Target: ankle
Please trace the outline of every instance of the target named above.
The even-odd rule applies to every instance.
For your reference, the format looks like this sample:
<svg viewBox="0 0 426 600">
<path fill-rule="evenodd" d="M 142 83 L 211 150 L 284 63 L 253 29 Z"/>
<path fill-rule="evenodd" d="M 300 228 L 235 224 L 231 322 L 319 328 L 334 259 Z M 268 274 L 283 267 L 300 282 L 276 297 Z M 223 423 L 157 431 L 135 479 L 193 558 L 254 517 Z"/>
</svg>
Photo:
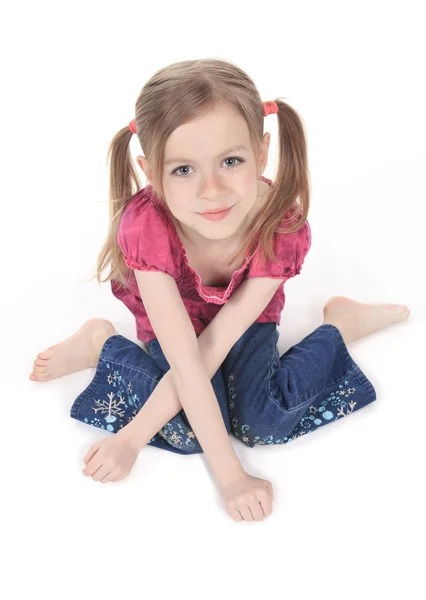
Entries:
<svg viewBox="0 0 426 600">
<path fill-rule="evenodd" d="M 339 331 L 346 345 L 355 339 L 356 339 L 354 323 L 354 320 L 345 317 L 341 317 L 337 318 L 329 317 L 331 318 L 324 318 L 323 324 L 330 324 L 336 327 Z"/>
<path fill-rule="evenodd" d="M 119 333 L 115 330 L 103 331 L 98 331 L 94 333 L 91 339 L 92 351 L 92 357 L 93 366 L 96 367 L 99 361 L 99 357 L 102 349 L 106 341 L 112 336 Z"/>
</svg>

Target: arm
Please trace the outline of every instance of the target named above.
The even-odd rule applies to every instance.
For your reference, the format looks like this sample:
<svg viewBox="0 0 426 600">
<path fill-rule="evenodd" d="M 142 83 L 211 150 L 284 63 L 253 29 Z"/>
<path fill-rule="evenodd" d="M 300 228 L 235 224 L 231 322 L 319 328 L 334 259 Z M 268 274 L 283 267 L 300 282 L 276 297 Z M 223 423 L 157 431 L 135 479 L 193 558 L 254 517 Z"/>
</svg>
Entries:
<svg viewBox="0 0 426 600">
<path fill-rule="evenodd" d="M 233 346 L 269 303 L 283 279 L 254 278 L 243 281 L 228 301 L 197 339 L 200 356 L 209 380 L 210 381 Z M 157 385 L 150 397 L 136 416 L 124 429 L 131 437 L 139 452 L 157 432 L 169 421 L 183 409 L 170 369 Z"/>
<path fill-rule="evenodd" d="M 225 476 L 225 472 L 231 472 L 233 476 L 244 471 L 236 455 L 223 422 L 222 415 L 200 354 L 196 335 L 193 326 L 174 279 L 171 275 L 158 271 L 135 271 L 136 277 L 143 302 L 152 327 L 170 366 L 172 380 L 187 416 L 216 478 L 221 481 Z"/>
</svg>

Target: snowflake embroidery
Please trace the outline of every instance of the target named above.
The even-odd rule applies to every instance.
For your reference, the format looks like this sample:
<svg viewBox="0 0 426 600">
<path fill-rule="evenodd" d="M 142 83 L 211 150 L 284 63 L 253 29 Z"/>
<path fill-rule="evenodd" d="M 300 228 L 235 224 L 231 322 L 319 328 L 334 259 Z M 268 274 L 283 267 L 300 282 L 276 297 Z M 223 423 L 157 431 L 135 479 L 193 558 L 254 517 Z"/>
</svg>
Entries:
<svg viewBox="0 0 426 600">
<path fill-rule="evenodd" d="M 170 436 L 170 441 L 174 443 L 181 443 L 182 441 L 182 439 L 176 432 L 172 432 L 174 433 Z"/>
<path fill-rule="evenodd" d="M 337 415 L 342 417 L 348 415 L 352 413 L 356 404 L 358 404 L 354 401 L 349 402 L 350 411 L 348 408 L 346 413 L 345 415 L 343 407 L 339 407 L 338 412 L 337 410 Z"/>
<path fill-rule="evenodd" d="M 101 414 L 107 414 L 105 420 L 109 423 L 116 421 L 118 416 L 123 418 L 126 412 L 120 408 L 119 409 L 120 405 L 125 404 L 125 400 L 120 395 L 119 399 L 114 399 L 115 394 L 116 393 L 112 392 L 106 395 L 110 401 L 96 399 L 94 403 L 96 407 L 92 407 L 93 411 L 96 413 L 101 410 Z"/>
</svg>

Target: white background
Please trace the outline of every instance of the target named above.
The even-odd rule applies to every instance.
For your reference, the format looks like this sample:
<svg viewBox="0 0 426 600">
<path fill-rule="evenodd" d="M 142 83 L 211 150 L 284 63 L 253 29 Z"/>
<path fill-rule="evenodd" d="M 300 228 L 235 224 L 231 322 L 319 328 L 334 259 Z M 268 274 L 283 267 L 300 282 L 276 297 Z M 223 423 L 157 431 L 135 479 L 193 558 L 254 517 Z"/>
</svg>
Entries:
<svg viewBox="0 0 426 600">
<path fill-rule="evenodd" d="M 2 477 L 1 542 L 3 550 L 1 585 L 8 600 L 39 596 L 47 598 L 204 598 L 328 598 L 425 597 L 424 568 L 425 504 L 424 492 L 425 372 L 425 205 L 424 21 L 420 16 L 421 2 L 274 2 L 150 3 L 148 2 L 16 2 L 1 10 L 2 92 L 1 97 L 2 273 Z M 287 300 L 282 317 L 279 346 L 282 353 L 322 323 L 322 307 L 331 295 L 345 295 L 362 302 L 403 302 L 411 308 L 411 319 L 350 345 L 349 352 L 375 386 L 379 398 L 370 406 L 287 445 L 249 448 L 233 437 L 234 448 L 249 474 L 269 479 L 274 486 L 274 511 L 264 522 L 235 522 L 225 513 L 202 455 L 184 457 L 150 447 L 143 449 L 128 479 L 104 485 L 82 476 L 83 458 L 91 444 L 109 434 L 69 418 L 70 405 L 93 378 L 93 368 L 42 384 L 29 381 L 35 355 L 75 332 L 90 316 L 109 318 L 121 334 L 136 342 L 134 319 L 125 306 L 111 295 L 110 285 L 89 281 L 108 226 L 106 153 L 113 135 L 134 117 L 134 104 L 143 85 L 159 68 L 175 61 L 209 57 L 228 59 L 240 65 L 254 80 L 264 101 L 284 96 L 306 122 L 312 186 L 311 209 L 312 246 L 300 276 L 285 284 Z M 273 138 L 266 176 L 273 178 L 276 154 L 276 117 L 264 121 Z M 134 157 L 142 152 L 135 135 L 130 145 Z"/>
</svg>

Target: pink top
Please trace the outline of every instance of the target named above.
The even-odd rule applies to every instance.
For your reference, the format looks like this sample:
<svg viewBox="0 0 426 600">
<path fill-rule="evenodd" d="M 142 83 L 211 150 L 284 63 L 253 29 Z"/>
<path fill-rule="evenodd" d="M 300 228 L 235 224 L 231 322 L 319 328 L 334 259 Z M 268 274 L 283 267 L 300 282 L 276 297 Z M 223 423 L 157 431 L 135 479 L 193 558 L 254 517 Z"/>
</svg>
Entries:
<svg viewBox="0 0 426 600">
<path fill-rule="evenodd" d="M 287 279 L 299 274 L 306 255 L 311 245 L 311 230 L 307 220 L 298 231 L 288 234 L 276 234 L 274 241 L 275 262 L 265 259 L 265 268 L 261 268 L 259 247 L 250 255 L 246 255 L 243 266 L 234 272 L 228 286 L 215 287 L 202 285 L 200 275 L 189 266 L 185 250 L 167 210 L 149 184 L 133 196 L 123 212 L 119 226 L 117 239 L 126 264 L 132 269 L 144 271 L 160 271 L 170 274 L 175 279 L 183 301 L 193 324 L 197 336 L 204 330 L 244 278 L 257 277 L 281 278 L 282 283 L 261 315 L 257 318 L 255 322 L 274 322 L 279 325 L 285 300 L 284 283 Z M 116 281 L 111 280 L 112 293 L 125 304 L 135 317 L 137 338 L 141 341 L 147 343 L 156 337 L 145 310 L 134 274 L 131 270 L 129 284 L 132 289 L 119 288 Z M 262 176 L 263 180 L 271 185 L 271 180 Z M 285 217 L 291 216 L 288 212 Z"/>
</svg>

